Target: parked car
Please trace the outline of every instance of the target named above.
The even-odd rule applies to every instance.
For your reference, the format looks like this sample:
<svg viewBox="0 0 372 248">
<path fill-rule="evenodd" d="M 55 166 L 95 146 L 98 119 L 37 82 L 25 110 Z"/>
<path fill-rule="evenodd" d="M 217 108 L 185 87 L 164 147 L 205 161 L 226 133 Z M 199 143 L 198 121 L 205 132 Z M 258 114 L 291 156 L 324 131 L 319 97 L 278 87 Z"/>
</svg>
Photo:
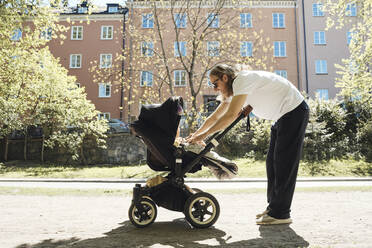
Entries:
<svg viewBox="0 0 372 248">
<path fill-rule="evenodd" d="M 129 128 L 128 124 L 118 119 L 110 119 L 108 122 L 109 128 L 108 133 L 129 133 Z"/>
</svg>

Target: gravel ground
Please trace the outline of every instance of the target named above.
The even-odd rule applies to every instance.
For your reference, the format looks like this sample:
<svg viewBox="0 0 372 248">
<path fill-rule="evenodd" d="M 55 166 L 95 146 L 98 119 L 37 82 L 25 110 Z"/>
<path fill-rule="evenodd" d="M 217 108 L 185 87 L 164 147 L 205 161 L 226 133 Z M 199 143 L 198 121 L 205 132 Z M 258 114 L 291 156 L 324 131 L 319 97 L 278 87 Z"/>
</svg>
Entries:
<svg viewBox="0 0 372 248">
<path fill-rule="evenodd" d="M 214 194 L 220 203 L 221 211 L 218 221 L 212 228 L 204 229 L 193 229 L 185 221 L 182 213 L 169 211 L 158 207 L 158 216 L 154 224 L 144 229 L 137 229 L 129 222 L 127 212 L 131 202 L 131 196 L 40 196 L 0 195 L 0 248 L 24 248 L 28 247 L 37 248 L 51 248 L 74 247 L 82 248 L 161 247 L 292 247 L 372 247 L 372 191 L 341 191 L 339 192 L 296 192 L 293 203 L 292 212 L 293 224 L 287 225 L 261 227 L 255 224 L 255 215 L 265 208 L 265 193 L 254 193 Z"/>
</svg>

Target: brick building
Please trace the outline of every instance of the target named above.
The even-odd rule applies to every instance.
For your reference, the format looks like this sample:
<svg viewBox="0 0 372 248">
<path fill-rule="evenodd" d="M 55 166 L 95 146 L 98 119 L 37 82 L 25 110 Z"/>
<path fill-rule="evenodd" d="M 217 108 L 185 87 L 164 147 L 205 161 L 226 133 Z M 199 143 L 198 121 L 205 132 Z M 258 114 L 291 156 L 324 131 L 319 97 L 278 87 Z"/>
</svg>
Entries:
<svg viewBox="0 0 372 248">
<path fill-rule="evenodd" d="M 58 40 L 51 40 L 48 44 L 52 53 L 60 59 L 62 65 L 66 67 L 71 75 L 75 75 L 80 86 L 86 89 L 88 99 L 92 101 L 105 118 L 119 118 L 127 121 L 137 117 L 141 104 L 159 101 L 171 95 L 180 95 L 185 98 L 187 109 L 191 110 L 192 100 L 189 82 L 191 76 L 195 83 L 193 88 L 197 91 L 200 83 L 200 91 L 196 98 L 197 105 L 206 104 L 205 111 L 210 112 L 216 106 L 213 102 L 217 94 L 209 85 L 206 69 L 216 63 L 248 63 L 255 69 L 269 70 L 289 79 L 296 87 L 312 96 L 319 92 L 321 98 L 334 98 L 338 90 L 334 86 L 336 74 L 334 65 L 348 56 L 347 44 L 350 40 L 349 25 L 342 30 L 333 30 L 325 31 L 326 16 L 322 13 L 321 5 L 315 0 L 239 1 L 239 6 L 233 1 L 227 1 L 221 9 L 216 8 L 216 1 L 201 1 L 202 5 L 193 5 L 194 1 L 176 1 L 172 7 L 168 1 L 157 1 L 155 10 L 153 1 L 127 0 L 125 8 L 117 4 L 107 4 L 105 8 L 94 10 L 87 19 L 88 6 L 84 3 L 69 9 L 60 15 L 60 23 L 70 27 L 63 44 Z M 191 3 L 187 8 L 198 10 L 201 19 L 205 19 L 205 25 L 210 23 L 211 34 L 204 36 L 197 51 L 200 56 L 194 61 L 192 75 L 183 65 L 181 58 L 185 61 L 192 59 L 194 50 L 193 36 L 194 28 L 184 3 Z M 350 18 L 356 18 L 356 5 L 350 5 Z M 160 39 L 157 27 L 158 21 L 162 31 L 162 38 Z M 156 56 L 163 53 L 167 56 Z M 170 83 L 172 89 L 165 83 Z"/>
</svg>

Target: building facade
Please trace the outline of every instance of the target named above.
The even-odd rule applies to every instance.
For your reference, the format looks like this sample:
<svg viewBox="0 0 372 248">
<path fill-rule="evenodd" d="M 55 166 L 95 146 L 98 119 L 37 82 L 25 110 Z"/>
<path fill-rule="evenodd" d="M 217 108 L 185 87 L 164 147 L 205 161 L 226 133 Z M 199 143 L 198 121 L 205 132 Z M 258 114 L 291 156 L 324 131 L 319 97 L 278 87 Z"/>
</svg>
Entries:
<svg viewBox="0 0 372 248">
<path fill-rule="evenodd" d="M 204 103 L 204 111 L 211 112 L 216 108 L 215 100 L 217 95 L 208 79 L 208 70 L 216 63 L 241 64 L 248 64 L 254 69 L 272 71 L 288 79 L 300 90 L 306 92 L 312 97 L 318 96 L 325 99 L 334 98 L 339 90 L 335 86 L 336 70 L 334 64 L 341 63 L 341 59 L 348 57 L 348 44 L 351 38 L 350 28 L 352 23 L 340 30 L 326 30 L 327 14 L 323 12 L 321 3 L 315 0 L 239 1 L 239 6 L 233 1 L 226 1 L 224 6 L 217 6 L 215 1 L 203 1 L 198 6 L 199 1 L 175 1 L 173 6 L 169 1 L 153 1 L 127 0 L 125 9 L 118 4 L 108 4 L 102 9 L 95 10 L 88 15 L 89 6 L 85 3 L 69 9 L 60 15 L 60 24 L 70 27 L 63 40 L 51 40 L 48 44 L 51 51 L 69 71 L 70 75 L 76 76 L 78 84 L 86 90 L 87 96 L 101 113 L 100 117 L 121 119 L 129 122 L 137 117 L 142 104 L 160 102 L 172 95 L 179 95 L 184 98 L 187 110 L 191 110 L 193 103 L 193 92 L 197 92 L 196 97 L 197 107 Z M 349 5 L 350 19 L 356 21 L 356 5 Z M 197 14 L 199 23 L 195 21 Z M 204 28 L 204 33 L 199 30 Z"/>
<path fill-rule="evenodd" d="M 124 46 L 124 37 L 123 28 L 126 12 L 122 7 L 117 4 L 108 4 L 106 8 L 96 10 L 88 16 L 88 5 L 84 3 L 62 13 L 59 18 L 59 23 L 70 28 L 63 36 L 67 37 L 63 40 L 57 39 L 49 40 L 48 45 L 50 50 L 55 57 L 59 58 L 61 64 L 68 69 L 70 75 L 76 76 L 78 86 L 84 87 L 87 94 L 87 98 L 92 101 L 101 113 L 99 117 L 108 118 L 124 118 L 124 107 L 123 70 L 124 60 L 122 54 Z"/>
<path fill-rule="evenodd" d="M 300 74 L 301 88 L 312 97 L 319 97 L 327 100 L 335 97 L 339 91 L 335 86 L 335 81 L 338 76 L 335 64 L 342 64 L 342 59 L 350 57 L 348 46 L 352 37 L 350 30 L 352 26 L 357 20 L 357 8 L 356 4 L 351 2 L 348 6 L 347 11 L 347 18 L 350 22 L 340 29 L 333 28 L 326 30 L 328 14 L 323 9 L 323 5 L 321 1 L 313 0 L 298 0 L 299 39 L 301 60 Z"/>
</svg>

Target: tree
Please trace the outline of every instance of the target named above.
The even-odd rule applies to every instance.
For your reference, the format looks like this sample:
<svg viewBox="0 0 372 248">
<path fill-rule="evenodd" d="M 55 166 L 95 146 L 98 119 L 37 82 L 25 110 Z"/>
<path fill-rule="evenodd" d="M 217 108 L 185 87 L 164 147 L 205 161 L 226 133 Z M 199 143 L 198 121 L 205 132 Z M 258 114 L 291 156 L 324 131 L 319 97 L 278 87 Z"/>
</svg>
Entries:
<svg viewBox="0 0 372 248">
<path fill-rule="evenodd" d="M 267 69 L 273 64 L 272 57 L 267 55 L 272 48 L 269 40 L 265 35 L 263 30 L 258 31 L 242 32 L 232 27 L 239 18 L 239 5 L 238 1 L 217 0 L 212 3 L 205 1 L 182 1 L 171 0 L 167 1 L 133 1 L 127 2 L 130 10 L 129 21 L 129 30 L 128 34 L 130 47 L 125 56 L 130 59 L 130 66 L 127 78 L 133 73 L 141 71 L 151 70 L 151 78 L 158 83 L 147 87 L 138 88 L 128 83 L 128 91 L 135 91 L 135 94 L 141 95 L 143 102 L 159 102 L 171 95 L 175 94 L 175 84 L 182 85 L 187 85 L 185 95 L 191 102 L 188 115 L 190 124 L 195 121 L 199 113 L 203 112 L 203 105 L 199 108 L 197 101 L 202 101 L 201 96 L 205 90 L 209 71 L 216 63 L 227 63 L 231 64 L 244 63 L 250 64 L 253 68 Z M 249 55 L 245 57 L 233 57 L 233 54 L 240 54 L 240 47 L 236 45 L 236 41 L 242 40 L 242 36 L 251 42 L 253 56 Z M 148 23 L 153 28 L 142 28 L 141 23 L 142 14 L 132 7 L 137 2 L 147 4 L 151 8 L 146 10 Z M 234 5 L 234 8 L 227 8 L 227 4 Z M 146 85 L 146 81 L 141 78 L 142 84 Z M 175 76 L 178 81 L 174 81 Z"/>
<path fill-rule="evenodd" d="M 372 140 L 365 137 L 372 137 L 370 125 L 372 121 L 372 36 L 372 0 L 361 0 L 351 1 L 343 0 L 333 1 L 327 0 L 325 9 L 329 12 L 330 16 L 327 21 L 327 28 L 338 28 L 342 27 L 346 24 L 352 23 L 352 26 L 348 33 L 350 41 L 349 47 L 350 57 L 343 60 L 341 65 L 336 65 L 340 76 L 336 82 L 336 86 L 341 88 L 340 94 L 344 100 L 346 109 L 353 111 L 348 113 L 350 118 L 353 122 L 353 125 L 357 131 L 354 135 L 354 139 L 358 140 L 358 148 L 362 151 L 372 149 Z M 367 159 L 372 160 L 371 153 L 363 153 L 367 156 Z"/>
<path fill-rule="evenodd" d="M 56 38 L 63 38 L 62 33 L 67 29 L 56 23 L 58 17 L 56 9 L 41 5 L 41 1 L 14 0 L 14 1 L 0 1 L 0 97 L 0 138 L 6 137 L 14 130 L 23 130 L 25 134 L 28 127 L 33 126 L 39 126 L 43 128 L 45 136 L 45 145 L 52 148 L 56 145 L 65 147 L 74 153 L 76 158 L 80 154 L 83 141 L 87 136 L 95 138 L 99 145 L 104 146 L 104 134 L 107 129 L 105 122 L 96 118 L 98 113 L 92 103 L 87 100 L 84 90 L 76 86 L 76 77 L 68 76 L 67 70 L 60 65 L 58 59 L 54 58 L 46 45 L 49 39 Z"/>
</svg>

